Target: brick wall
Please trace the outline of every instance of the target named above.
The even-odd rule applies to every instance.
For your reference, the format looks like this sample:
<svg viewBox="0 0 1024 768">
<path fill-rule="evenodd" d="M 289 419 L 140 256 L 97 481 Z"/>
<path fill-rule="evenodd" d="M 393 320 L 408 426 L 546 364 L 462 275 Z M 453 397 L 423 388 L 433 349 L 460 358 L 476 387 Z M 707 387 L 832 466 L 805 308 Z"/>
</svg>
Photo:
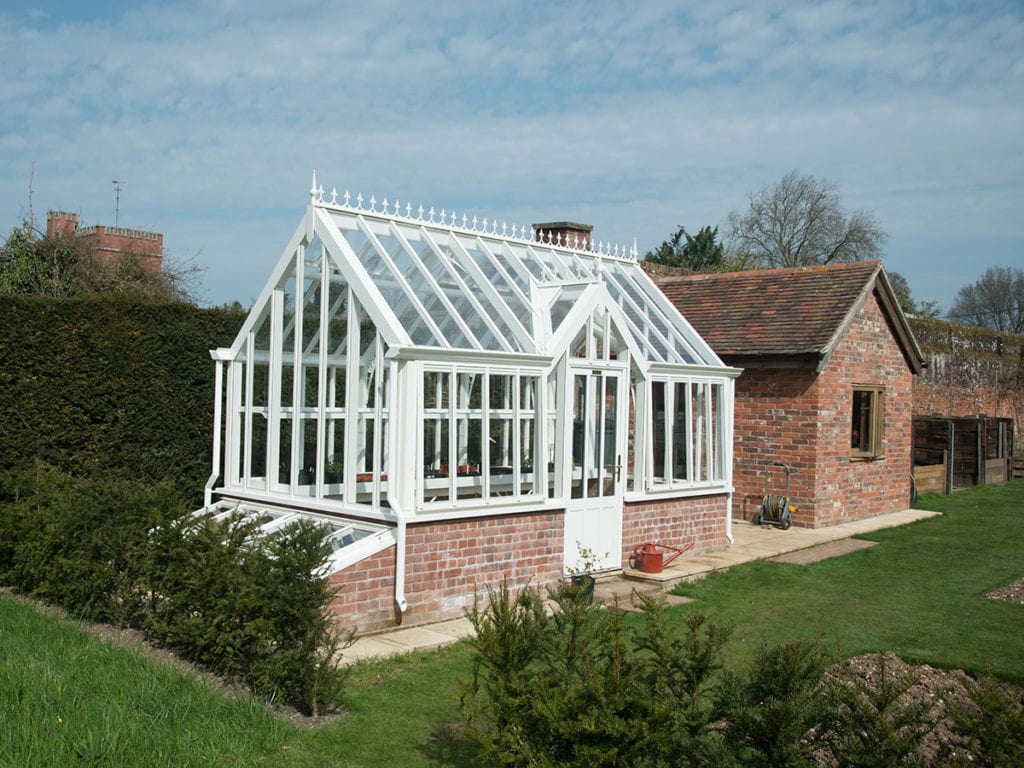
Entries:
<svg viewBox="0 0 1024 768">
<path fill-rule="evenodd" d="M 819 471 L 815 479 L 815 526 L 827 525 L 907 509 L 910 503 L 912 435 L 913 376 L 875 298 L 871 295 L 817 381 L 822 421 L 818 434 Z M 851 419 L 851 386 L 855 384 L 884 386 L 884 421 L 882 458 L 863 461 L 849 461 Z"/>
<path fill-rule="evenodd" d="M 142 267 L 153 272 L 162 271 L 163 234 L 120 227 L 109 227 L 101 225 L 80 228 L 77 214 L 61 211 L 48 211 L 47 236 L 65 238 L 77 237 L 101 262 L 109 263 L 120 257 L 124 253 L 130 253 L 135 256 Z"/>
<path fill-rule="evenodd" d="M 691 553 L 708 551 L 726 546 L 725 523 L 727 508 L 727 495 L 722 495 L 627 502 L 624 507 L 623 522 L 623 564 L 627 562 L 637 545 L 650 542 L 679 547 L 691 541 L 695 542 Z"/>
<path fill-rule="evenodd" d="M 792 369 L 767 369 L 747 368 L 736 383 L 734 458 L 734 516 L 750 521 L 759 510 L 765 487 L 765 472 L 768 471 L 768 488 L 771 493 L 784 493 L 785 475 L 781 467 L 773 466 L 777 461 L 794 467 L 790 480 L 791 496 L 799 501 L 793 524 L 810 526 L 814 524 L 817 433 L 820 414 L 816 385 L 817 373 L 812 368 Z"/>
<path fill-rule="evenodd" d="M 564 523 L 562 511 L 555 511 L 462 520 L 410 523 L 407 530 L 405 595 L 410 607 L 400 621 L 404 626 L 460 617 L 478 596 L 486 596 L 486 590 L 506 580 L 515 590 L 529 584 L 541 587 L 557 582 L 562 576 Z M 704 551 L 726 546 L 725 527 L 727 496 L 722 495 L 626 503 L 623 518 L 623 565 L 639 543 L 654 541 L 677 546 L 692 539 L 696 541 L 694 551 Z M 396 547 L 391 547 L 331 576 L 332 582 L 342 589 L 332 608 L 340 625 L 362 634 L 394 626 L 399 620 L 394 601 Z"/>
<path fill-rule="evenodd" d="M 797 506 L 793 524 L 818 527 L 908 508 L 910 491 L 912 375 L 875 298 L 871 294 L 820 375 L 810 368 L 746 369 L 737 381 L 735 421 L 734 516 L 749 520 L 758 512 L 768 469 L 770 493 L 784 493 L 786 474 L 772 463 L 784 462 L 794 467 L 789 491 Z M 849 461 L 853 384 L 885 386 L 884 458 L 871 461 Z"/>
<path fill-rule="evenodd" d="M 495 586 L 505 579 L 511 587 L 520 588 L 528 583 L 539 586 L 552 583 L 562 576 L 563 515 L 560 511 L 411 524 L 407 528 L 405 593 L 409 606 L 401 622 L 410 625 L 460 617 L 478 595 L 484 596 L 488 586 Z M 334 611 L 341 625 L 363 633 L 393 626 L 398 618 L 394 601 L 395 577 L 395 546 L 333 575 L 331 581 L 343 588 L 334 605 Z"/>
</svg>

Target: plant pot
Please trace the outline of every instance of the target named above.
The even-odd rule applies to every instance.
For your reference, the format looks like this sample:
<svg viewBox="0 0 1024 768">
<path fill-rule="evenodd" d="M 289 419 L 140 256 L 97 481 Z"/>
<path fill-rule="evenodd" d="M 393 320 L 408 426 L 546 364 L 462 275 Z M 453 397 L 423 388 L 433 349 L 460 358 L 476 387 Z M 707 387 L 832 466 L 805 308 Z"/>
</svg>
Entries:
<svg viewBox="0 0 1024 768">
<path fill-rule="evenodd" d="M 594 591 L 596 582 L 593 576 L 589 574 L 580 574 L 571 576 L 569 584 L 573 599 L 579 602 L 590 604 L 593 603 Z"/>
</svg>

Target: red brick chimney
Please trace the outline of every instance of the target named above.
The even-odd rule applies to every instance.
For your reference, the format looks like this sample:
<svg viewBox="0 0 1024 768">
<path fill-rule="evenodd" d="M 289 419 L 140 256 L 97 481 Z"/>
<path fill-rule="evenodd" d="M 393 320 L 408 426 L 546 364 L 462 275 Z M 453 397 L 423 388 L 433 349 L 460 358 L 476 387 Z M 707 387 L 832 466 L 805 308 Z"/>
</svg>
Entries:
<svg viewBox="0 0 1024 768">
<path fill-rule="evenodd" d="M 550 242 L 567 247 L 582 250 L 590 249 L 592 225 L 578 223 L 566 221 L 532 224 L 536 239 L 546 242 Z"/>
</svg>

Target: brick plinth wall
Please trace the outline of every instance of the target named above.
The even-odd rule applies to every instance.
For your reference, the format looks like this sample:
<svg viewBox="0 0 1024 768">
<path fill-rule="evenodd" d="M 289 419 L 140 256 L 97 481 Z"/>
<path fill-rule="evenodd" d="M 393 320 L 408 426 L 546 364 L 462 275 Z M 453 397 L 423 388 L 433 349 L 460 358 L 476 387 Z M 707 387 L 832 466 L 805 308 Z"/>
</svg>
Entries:
<svg viewBox="0 0 1024 768">
<path fill-rule="evenodd" d="M 790 493 L 798 507 L 793 524 L 816 528 L 908 508 L 910 499 L 912 381 L 913 377 L 875 297 L 871 293 L 821 373 L 811 368 L 746 369 L 737 381 L 735 418 L 734 516 L 750 520 L 759 509 L 768 465 L 770 493 L 782 493 L 785 489 L 785 474 L 773 461 L 793 465 Z M 868 461 L 850 461 L 852 385 L 884 386 L 883 457 Z"/>
<path fill-rule="evenodd" d="M 562 578 L 564 522 L 562 510 L 462 520 L 410 523 L 407 529 L 405 594 L 409 609 L 400 617 L 394 603 L 396 547 L 391 547 L 331 576 L 331 581 L 342 589 L 332 608 L 340 626 L 364 634 L 396 625 L 399 621 L 406 626 L 460 617 L 476 598 L 504 580 L 515 590 L 529 584 L 542 588 Z M 637 544 L 652 541 L 677 546 L 694 539 L 694 551 L 705 551 L 725 546 L 726 495 L 712 496 L 626 503 L 623 516 L 623 565 Z"/>
<path fill-rule="evenodd" d="M 559 580 L 562 572 L 563 513 L 558 511 L 450 521 L 411 523 L 407 529 L 405 594 L 409 608 L 401 619 L 402 625 L 413 625 L 458 617 L 491 587 L 507 580 L 509 586 L 517 589 L 527 584 L 542 586 Z M 360 634 L 396 625 L 399 617 L 394 604 L 396 547 L 392 547 L 333 575 L 332 582 L 342 587 L 333 608 L 339 624 Z"/>
<path fill-rule="evenodd" d="M 623 518 L 623 564 L 627 563 L 636 546 L 649 542 L 679 547 L 692 541 L 695 545 L 687 554 L 709 551 L 727 546 L 725 525 L 727 506 L 727 495 L 680 498 L 671 498 L 625 503 Z"/>
</svg>

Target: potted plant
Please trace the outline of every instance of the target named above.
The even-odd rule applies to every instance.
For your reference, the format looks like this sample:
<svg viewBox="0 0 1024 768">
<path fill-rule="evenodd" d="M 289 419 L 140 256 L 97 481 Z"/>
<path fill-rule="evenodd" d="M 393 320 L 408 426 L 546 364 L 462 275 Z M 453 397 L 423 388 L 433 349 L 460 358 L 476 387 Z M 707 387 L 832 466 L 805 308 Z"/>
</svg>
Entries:
<svg viewBox="0 0 1024 768">
<path fill-rule="evenodd" d="M 563 591 L 578 601 L 589 603 L 593 602 L 593 597 L 596 580 L 593 574 L 602 558 L 597 555 L 594 550 L 578 541 L 576 543 L 578 554 L 576 565 L 566 568 L 569 578 L 568 584 L 563 586 Z M 608 556 L 606 552 L 604 559 Z"/>
</svg>

